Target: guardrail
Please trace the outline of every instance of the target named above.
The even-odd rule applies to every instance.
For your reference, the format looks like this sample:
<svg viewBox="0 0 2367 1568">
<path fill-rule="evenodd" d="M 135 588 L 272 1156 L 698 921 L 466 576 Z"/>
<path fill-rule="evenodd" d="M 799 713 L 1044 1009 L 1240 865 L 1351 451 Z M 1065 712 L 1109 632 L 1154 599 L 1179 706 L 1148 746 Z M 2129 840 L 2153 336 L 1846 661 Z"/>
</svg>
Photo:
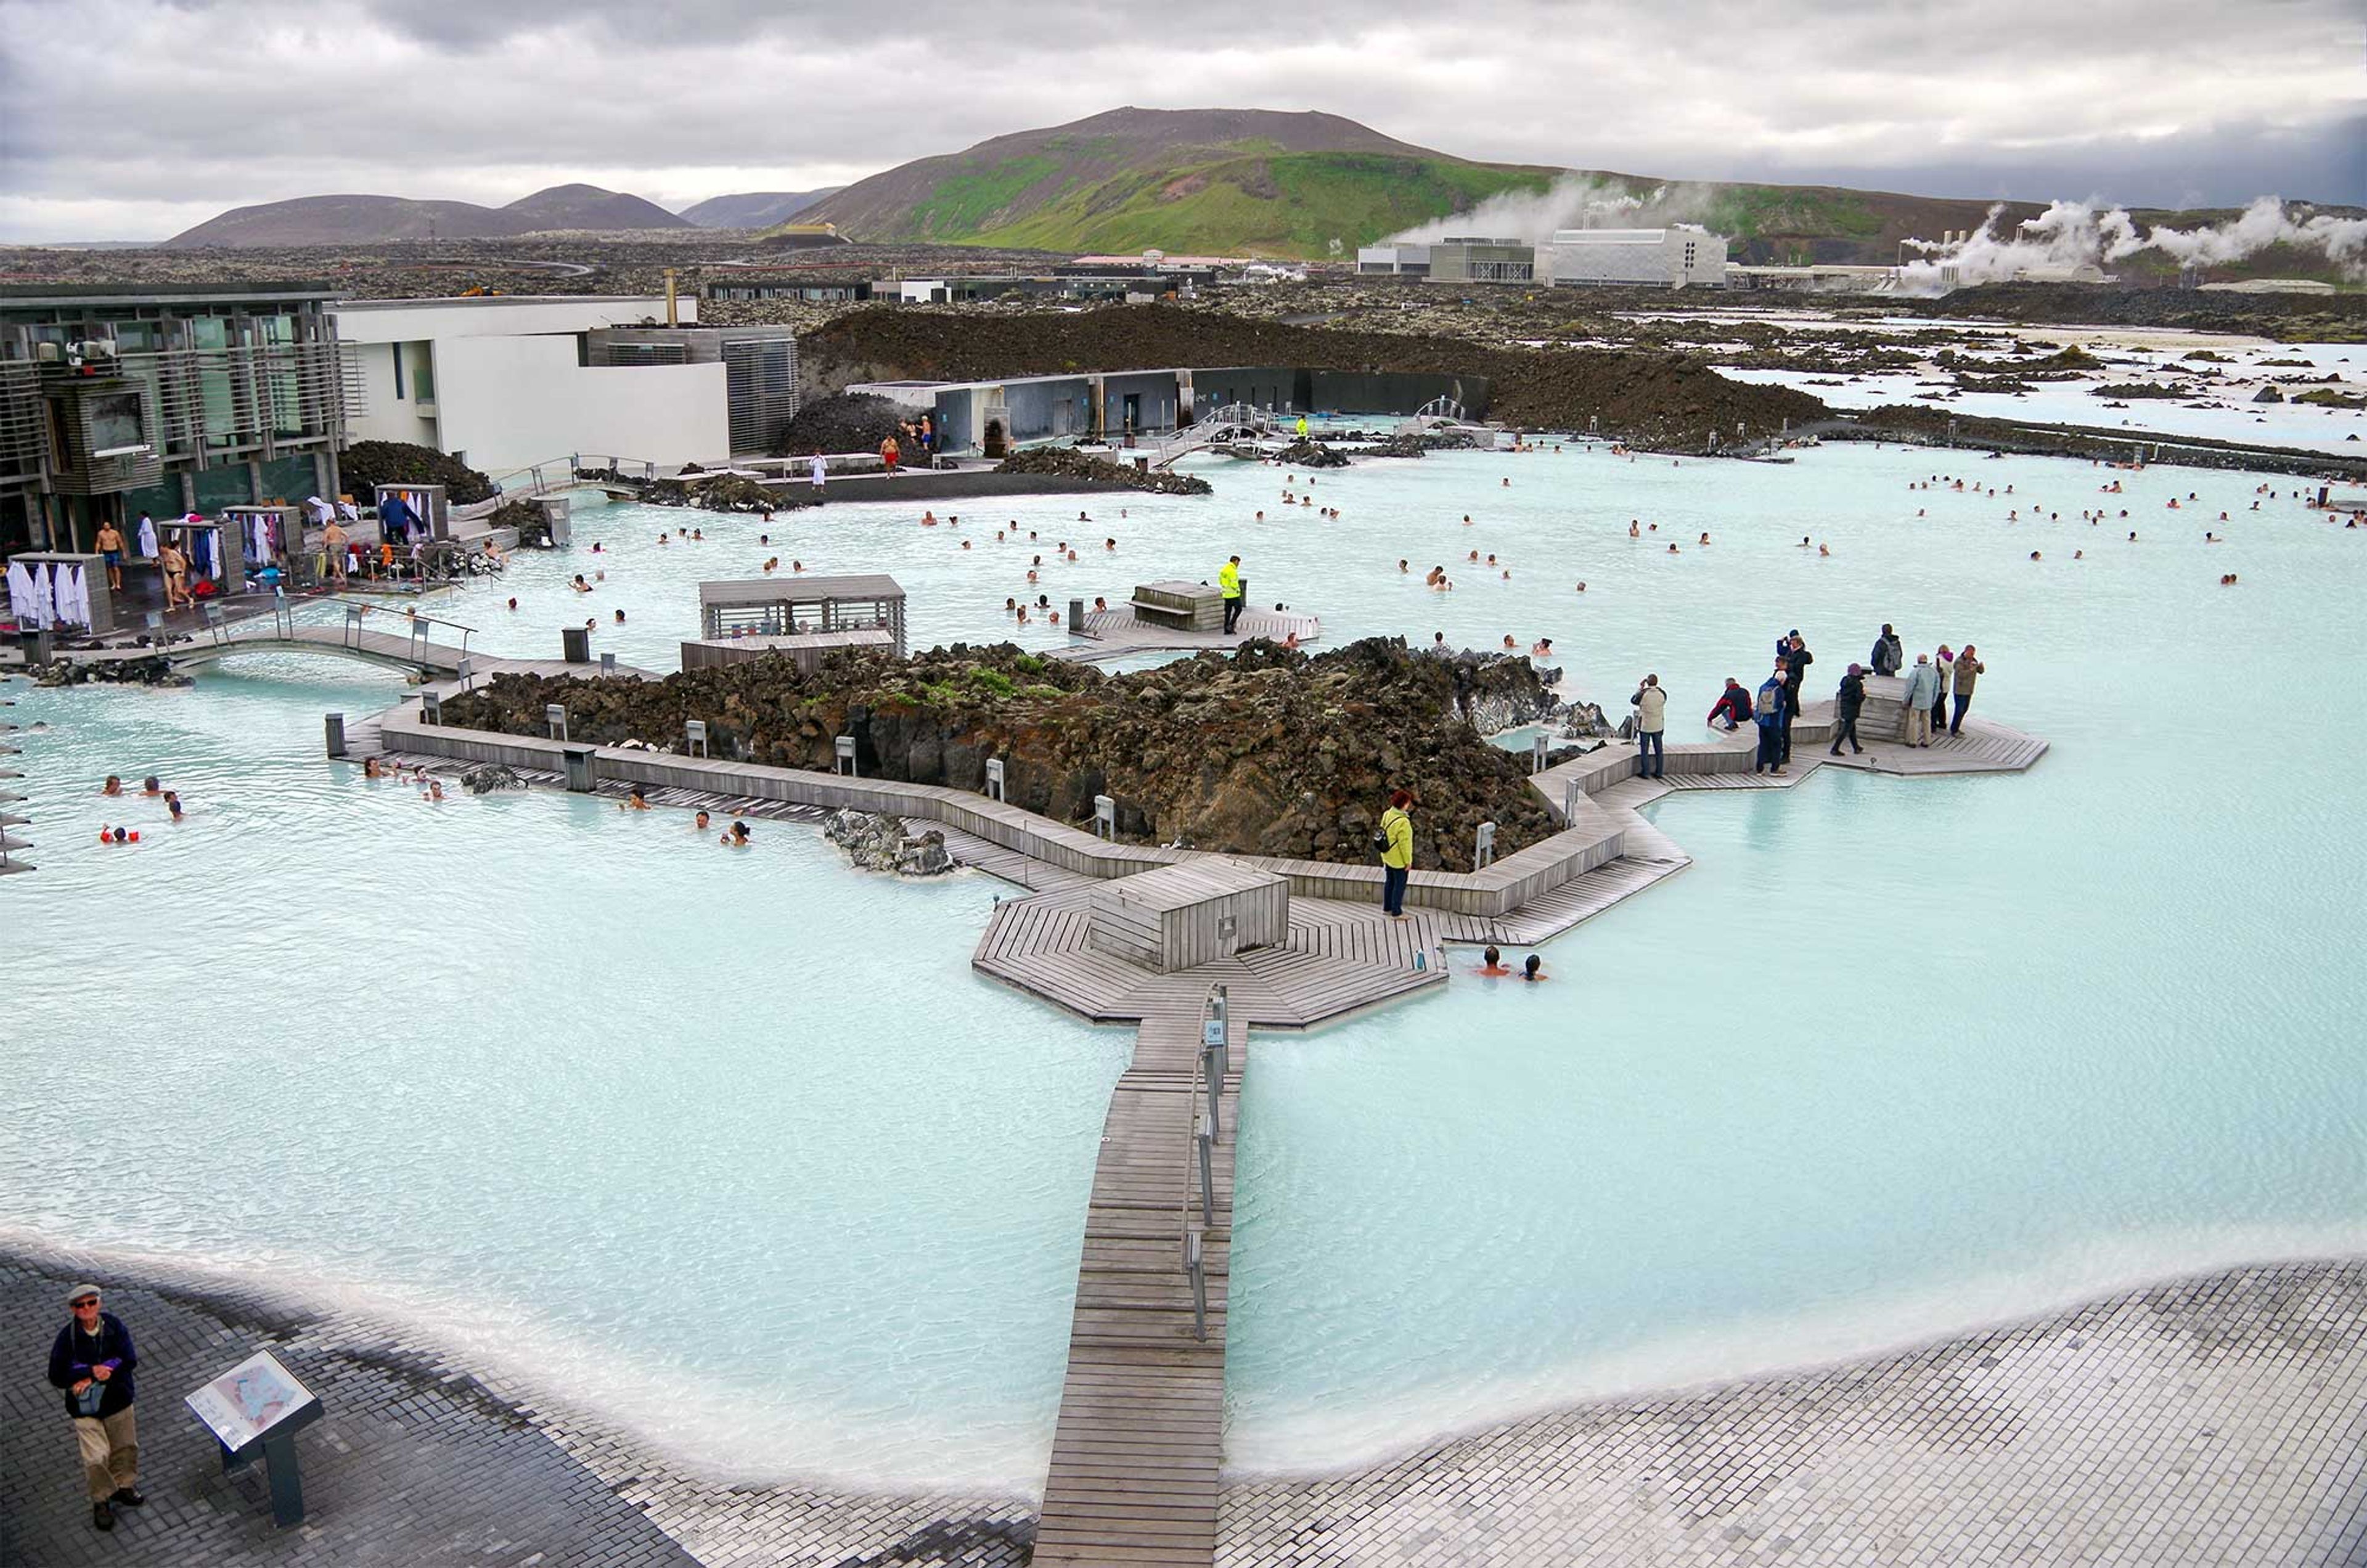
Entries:
<svg viewBox="0 0 2367 1568">
<path fill-rule="evenodd" d="M 1214 1225 L 1214 1150 L 1223 1134 L 1220 1105 L 1224 1081 L 1229 1067 L 1229 998 L 1225 984 L 1212 984 L 1202 1006 L 1199 1044 L 1186 1108 L 1192 1121 L 1184 1190 L 1179 1207 L 1183 1269 L 1190 1280 L 1193 1291 L 1195 1341 L 1206 1338 L 1206 1231 Z M 1200 1206 L 1199 1224 L 1193 1223 L 1192 1209 L 1195 1191 Z"/>
</svg>

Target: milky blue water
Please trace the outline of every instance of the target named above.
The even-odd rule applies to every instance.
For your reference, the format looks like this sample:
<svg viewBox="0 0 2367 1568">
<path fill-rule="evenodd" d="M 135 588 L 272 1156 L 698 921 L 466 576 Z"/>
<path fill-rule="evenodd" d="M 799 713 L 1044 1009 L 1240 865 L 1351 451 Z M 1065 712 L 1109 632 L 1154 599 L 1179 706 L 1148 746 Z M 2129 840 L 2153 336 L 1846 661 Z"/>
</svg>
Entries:
<svg viewBox="0 0 2367 1568">
<path fill-rule="evenodd" d="M 577 544 L 433 602 L 490 650 L 553 657 L 561 623 L 597 615 L 596 647 L 660 669 L 696 626 L 694 583 L 798 558 L 812 570 L 889 570 L 910 590 L 915 643 L 1003 637 L 1031 554 L 1056 604 L 1243 557 L 1253 599 L 1321 615 L 1330 639 L 1383 631 L 1478 646 L 1553 636 L 1571 689 L 1619 711 L 1640 673 L 1660 673 L 1682 741 L 1727 673 L 1754 676 L 1775 633 L 1800 626 L 1829 680 L 1890 619 L 1915 648 L 1976 641 L 1988 664 L 1978 708 L 2055 742 L 2027 776 L 1914 782 L 1826 773 L 1782 794 L 1679 795 L 1652 809 L 1696 863 L 1548 948 L 1543 989 L 1455 977 L 1447 995 L 1305 1038 L 1260 1037 L 1247 1091 L 1229 1382 L 1229 1461 L 1240 1469 L 1320 1469 L 1585 1393 L 1747 1372 L 1948 1332 L 2112 1284 L 2227 1261 L 2367 1246 L 2367 1096 L 2354 1060 L 2362 875 L 2342 847 L 2361 805 L 2342 705 L 2367 679 L 2354 637 L 2367 535 L 2336 529 L 2245 476 L 1834 446 L 1786 467 L 1620 459 L 1575 449 L 1364 465 L 1317 479 L 1339 523 L 1282 506 L 1283 473 L 1210 461 L 1215 498 L 1025 502 L 925 529 L 909 509 L 847 503 L 765 525 L 622 506 L 578 508 Z M 25 747 L 39 873 L 0 883 L 9 927 L 0 1206 L 17 1235 L 283 1277 L 405 1313 L 432 1333 L 737 1473 L 1033 1486 L 1042 1474 L 1101 1111 L 1126 1042 L 969 976 L 994 883 L 895 886 L 853 875 L 806 830 L 767 824 L 744 856 L 697 840 L 682 819 L 543 795 L 426 802 L 316 761 L 321 711 L 369 712 L 396 696 L 392 677 L 258 655 L 181 692 L 8 692 Z M 178 829 L 92 793 L 104 773 L 165 773 L 197 814 Z M 729 1389 L 742 1427 L 718 1433 L 691 1387 Z M 102 851 L 96 826 L 129 816 L 148 841 Z M 1908 488 L 1960 469 L 1999 497 Z M 696 525 L 715 537 L 657 547 L 658 529 Z"/>
</svg>

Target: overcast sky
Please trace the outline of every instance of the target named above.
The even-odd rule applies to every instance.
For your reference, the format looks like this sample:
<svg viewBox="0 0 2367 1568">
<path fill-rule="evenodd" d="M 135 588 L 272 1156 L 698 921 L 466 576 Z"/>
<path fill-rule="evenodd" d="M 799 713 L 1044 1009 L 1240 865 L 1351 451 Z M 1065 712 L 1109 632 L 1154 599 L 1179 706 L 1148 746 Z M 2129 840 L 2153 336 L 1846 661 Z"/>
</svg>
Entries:
<svg viewBox="0 0 2367 1568">
<path fill-rule="evenodd" d="M 335 191 L 505 202 L 546 185 L 580 180 L 644 195 L 672 209 L 709 195 L 843 184 L 912 158 L 1125 106 L 1331 110 L 1404 140 L 1475 159 L 1619 170 L 1664 178 L 1809 180 L 1955 196 L 2233 206 L 2259 194 L 2367 204 L 2367 4 L 2360 0 L 1750 0 L 1454 5 L 1200 2 L 1180 7 L 1011 3 L 814 6 L 802 0 L 0 0 L 0 241 L 162 238 L 232 206 Z"/>
</svg>

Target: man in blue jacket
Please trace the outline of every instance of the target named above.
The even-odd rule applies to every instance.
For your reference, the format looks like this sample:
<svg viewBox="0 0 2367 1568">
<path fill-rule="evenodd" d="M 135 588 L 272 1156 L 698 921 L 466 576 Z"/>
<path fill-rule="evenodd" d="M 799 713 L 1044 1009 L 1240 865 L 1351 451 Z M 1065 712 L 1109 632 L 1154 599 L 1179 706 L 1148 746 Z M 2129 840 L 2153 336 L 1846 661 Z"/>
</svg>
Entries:
<svg viewBox="0 0 2367 1568">
<path fill-rule="evenodd" d="M 1788 701 L 1786 666 L 1778 660 L 1770 678 L 1760 685 L 1754 698 L 1753 715 L 1758 729 L 1758 748 L 1753 769 L 1754 775 L 1763 771 L 1783 776 L 1786 772 L 1782 754 L 1784 721 Z"/>
<path fill-rule="evenodd" d="M 49 1382 L 64 1392 L 66 1408 L 74 1427 L 93 1507 L 93 1525 L 103 1531 L 114 1529 L 114 1506 L 140 1506 L 145 1499 L 137 1487 L 137 1449 L 133 1375 L 137 1359 L 130 1332 L 115 1315 L 102 1311 L 100 1287 L 87 1283 L 76 1285 L 67 1297 L 72 1317 L 53 1343 L 48 1372 Z"/>
</svg>

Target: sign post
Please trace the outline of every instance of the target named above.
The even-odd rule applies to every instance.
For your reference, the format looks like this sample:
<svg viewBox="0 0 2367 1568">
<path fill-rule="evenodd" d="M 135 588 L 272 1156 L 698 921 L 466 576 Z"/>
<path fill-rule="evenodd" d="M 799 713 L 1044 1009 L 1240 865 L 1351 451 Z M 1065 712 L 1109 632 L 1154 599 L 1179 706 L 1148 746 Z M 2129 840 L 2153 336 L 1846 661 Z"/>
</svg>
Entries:
<svg viewBox="0 0 2367 1568">
<path fill-rule="evenodd" d="M 324 1415 L 321 1402 L 268 1351 L 259 1351 L 186 1397 L 185 1403 L 216 1438 L 221 1451 L 225 1474 L 260 1459 L 265 1462 L 275 1524 L 283 1529 L 303 1521 L 304 1508 L 294 1435 Z"/>
</svg>

